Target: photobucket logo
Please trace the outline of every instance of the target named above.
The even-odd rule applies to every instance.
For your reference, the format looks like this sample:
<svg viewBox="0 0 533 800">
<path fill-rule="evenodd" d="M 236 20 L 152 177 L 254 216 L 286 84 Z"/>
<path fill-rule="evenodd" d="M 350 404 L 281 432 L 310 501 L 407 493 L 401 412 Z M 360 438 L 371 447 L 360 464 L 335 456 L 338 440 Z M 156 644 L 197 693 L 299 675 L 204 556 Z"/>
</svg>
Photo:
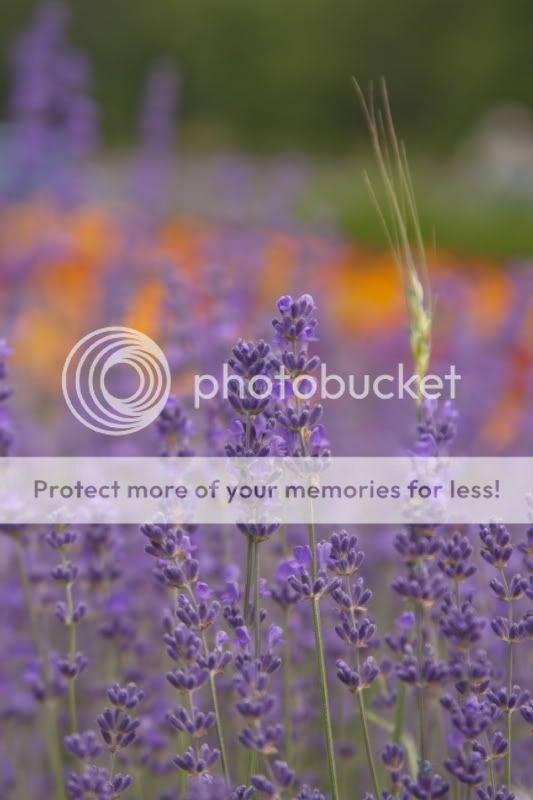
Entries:
<svg viewBox="0 0 533 800">
<path fill-rule="evenodd" d="M 302 401 L 307 401 L 316 398 L 323 400 L 337 400 L 343 397 L 359 400 L 374 397 L 380 400 L 407 399 L 416 400 L 421 397 L 427 400 L 436 400 L 445 396 L 453 401 L 456 397 L 456 386 L 462 377 L 452 363 L 444 377 L 430 372 L 421 378 L 414 373 L 407 370 L 404 364 L 400 362 L 395 373 L 388 373 L 375 375 L 365 374 L 342 376 L 329 372 L 326 364 L 322 362 L 318 375 L 302 374 L 293 378 L 282 364 L 277 375 L 259 374 L 246 381 L 242 376 L 235 375 L 227 362 L 223 366 L 221 380 L 210 374 L 196 375 L 194 379 L 194 405 L 197 410 L 202 402 L 220 396 L 226 400 L 234 393 L 242 400 L 247 397 L 262 400 L 272 397 L 281 401 L 293 396 Z"/>
<path fill-rule="evenodd" d="M 111 436 L 121 436 L 140 431 L 154 421 L 161 412 L 169 396 L 171 384 L 171 377 L 167 360 L 161 349 L 150 337 L 135 329 L 121 326 L 109 326 L 92 331 L 77 342 L 68 355 L 62 371 L 62 389 L 67 405 L 72 413 L 82 424 L 96 432 Z M 130 394 L 117 394 L 112 390 L 120 389 L 129 391 L 132 375 L 136 384 Z M 125 373 L 130 373 L 128 382 L 124 380 Z"/>
</svg>

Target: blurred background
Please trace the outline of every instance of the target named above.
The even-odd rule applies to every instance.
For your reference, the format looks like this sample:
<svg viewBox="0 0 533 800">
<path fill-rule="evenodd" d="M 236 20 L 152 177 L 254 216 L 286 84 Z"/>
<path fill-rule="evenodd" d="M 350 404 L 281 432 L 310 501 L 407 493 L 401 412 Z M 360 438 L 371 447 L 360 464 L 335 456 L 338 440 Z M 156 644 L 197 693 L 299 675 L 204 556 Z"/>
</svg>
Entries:
<svg viewBox="0 0 533 800">
<path fill-rule="evenodd" d="M 439 372 L 453 362 L 464 376 L 459 403 L 463 422 L 461 452 L 529 453 L 533 444 L 533 96 L 531 43 L 533 7 L 522 0 L 497 3 L 360 0 L 170 0 L 156 4 L 130 0 L 55 2 L 3 0 L 0 45 L 0 334 L 9 341 L 13 379 L 19 388 L 16 412 L 25 419 L 26 451 L 81 450 L 60 395 L 60 371 L 71 346 L 88 331 L 109 324 L 128 324 L 154 336 L 171 359 L 175 391 L 187 401 L 194 373 L 218 370 L 239 337 L 271 337 L 270 319 L 279 294 L 312 292 L 319 305 L 321 352 L 332 372 L 391 372 L 391 365 L 410 360 L 403 289 L 363 178 L 364 169 L 375 175 L 368 134 L 351 80 L 355 75 L 363 87 L 386 77 L 396 126 L 408 149 L 428 253 L 435 312 L 432 369 Z M 327 411 L 336 453 L 389 453 L 413 425 L 412 409 L 405 404 L 392 411 L 385 402 Z"/>
<path fill-rule="evenodd" d="M 431 2 L 424 0 L 293 0 L 289 3 L 278 0 L 169 0 L 155 4 L 132 0 L 110 0 L 103 5 L 90 0 L 68 2 L 71 12 L 69 40 L 87 55 L 92 68 L 91 93 L 98 105 L 101 140 L 91 156 L 101 169 L 95 191 L 116 194 L 117 179 L 135 144 L 146 77 L 155 64 L 164 62 L 174 67 L 180 83 L 175 115 L 180 162 L 172 188 L 172 205 L 176 209 L 228 218 L 264 220 L 278 202 L 291 208 L 300 223 L 339 231 L 360 241 L 384 241 L 361 179 L 362 166 L 369 164 L 366 129 L 350 81 L 355 75 L 362 85 L 386 76 L 397 126 L 408 146 L 426 232 L 438 245 L 462 253 L 510 258 L 529 255 L 533 249 L 533 95 L 531 43 L 533 8 L 527 0 L 487 3 L 482 0 Z M 12 101 L 12 55 L 14 39 L 29 24 L 38 5 L 34 0 L 2 0 L 2 24 L 0 32 L 0 97 L 5 116 Z M 224 180 L 240 181 L 241 203 L 225 199 Z"/>
</svg>

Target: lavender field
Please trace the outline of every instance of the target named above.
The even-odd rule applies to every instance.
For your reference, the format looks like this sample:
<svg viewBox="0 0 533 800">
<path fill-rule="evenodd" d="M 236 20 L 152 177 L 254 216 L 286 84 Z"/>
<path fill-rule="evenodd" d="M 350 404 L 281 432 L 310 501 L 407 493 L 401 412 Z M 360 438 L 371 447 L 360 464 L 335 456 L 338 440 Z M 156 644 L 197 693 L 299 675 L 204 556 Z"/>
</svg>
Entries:
<svg viewBox="0 0 533 800">
<path fill-rule="evenodd" d="M 205 173 L 192 169 L 187 181 L 200 195 L 176 204 L 174 182 L 181 179 L 174 138 L 180 83 L 172 67 L 156 65 L 145 85 L 137 146 L 117 169 L 114 157 L 104 155 L 89 60 L 69 43 L 68 16 L 63 5 L 38 5 L 31 22 L 12 45 L 10 100 L 0 134 L 0 455 L 297 457 L 426 455 L 531 456 L 533 444 L 533 262 L 523 258 L 507 265 L 484 256 L 464 258 L 421 243 L 404 158 L 384 165 L 385 183 L 399 169 L 401 203 L 393 192 L 380 207 L 393 208 L 390 249 L 373 249 L 304 222 L 298 213 L 306 175 L 299 160 L 280 160 L 255 187 L 244 157 L 217 156 L 209 161 L 208 199 L 218 192 L 221 216 L 200 198 Z M 23 800 L 261 800 L 525 800 L 532 797 L 533 668 L 533 509 L 522 526 L 481 518 L 478 525 L 351 525 L 346 530 L 311 524 L 176 525 L 152 520 L 142 525 L 6 525 L 0 515 L 0 798 Z M 156 422 L 140 433 L 110 438 L 93 433 L 69 413 L 60 391 L 63 362 L 78 339 L 93 329 L 125 325 L 153 336 L 169 359 L 173 391 Z M 456 366 L 462 377 L 456 401 L 352 399 L 302 401 L 293 393 L 257 399 L 250 387 L 284 366 L 291 380 L 318 376 L 321 363 L 337 374 L 391 373 L 402 362 L 420 377 Z M 193 405 L 194 375 L 220 375 L 224 362 L 247 390 Z"/>
</svg>

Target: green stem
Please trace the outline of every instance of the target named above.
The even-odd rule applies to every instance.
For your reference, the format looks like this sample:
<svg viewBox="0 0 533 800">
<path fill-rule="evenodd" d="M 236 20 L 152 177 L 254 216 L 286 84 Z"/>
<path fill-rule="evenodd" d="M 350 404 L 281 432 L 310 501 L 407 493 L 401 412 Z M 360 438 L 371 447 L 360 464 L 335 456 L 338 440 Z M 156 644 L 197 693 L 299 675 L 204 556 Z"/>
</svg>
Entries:
<svg viewBox="0 0 533 800">
<path fill-rule="evenodd" d="M 67 584 L 65 588 L 67 611 L 68 641 L 69 663 L 74 666 L 76 659 L 76 651 L 77 647 L 76 638 L 76 624 L 74 620 L 74 607 L 71 584 Z M 68 684 L 68 698 L 69 720 L 71 734 L 76 734 L 78 729 L 75 678 L 70 678 Z"/>
<path fill-rule="evenodd" d="M 283 524 L 281 528 L 281 535 L 283 555 L 284 558 L 289 558 L 291 554 L 289 544 L 288 538 L 287 525 Z"/>
<path fill-rule="evenodd" d="M 511 722 L 511 713 L 507 710 L 505 713 L 505 723 L 507 744 L 507 748 L 505 762 L 505 782 L 508 789 L 511 789 L 512 780 L 511 767 L 512 763 L 511 750 L 512 729 Z M 509 640 L 507 643 L 507 681 L 508 697 L 511 696 L 513 685 L 513 643 Z M 513 623 L 513 607 L 509 587 L 503 567 L 500 573 L 505 589 L 507 601 L 509 635 L 511 627 Z"/>
<path fill-rule="evenodd" d="M 364 695 L 364 690 L 358 690 L 357 695 L 362 729 L 366 753 L 375 797 L 379 799 L 381 795 L 379 785 L 372 749 L 368 728 Z M 360 671 L 360 663 L 359 650 L 356 648 L 356 663 L 358 671 Z"/>
<path fill-rule="evenodd" d="M 252 537 L 248 536 L 247 541 L 247 553 L 246 574 L 244 600 L 244 619 L 246 624 L 248 621 L 248 612 L 250 600 L 250 596 L 253 574 L 253 541 Z M 245 450 L 248 451 L 251 439 L 251 417 L 248 415 L 245 422 Z"/>
<path fill-rule="evenodd" d="M 229 764 L 226 751 L 222 725 L 222 719 L 219 707 L 218 696 L 214 674 L 210 671 L 209 680 L 211 699 L 215 716 L 215 723 L 219 748 L 221 756 L 221 763 L 222 769 L 227 786 L 231 786 L 231 780 L 229 772 Z M 208 649 L 204 631 L 202 631 L 202 640 L 205 654 L 208 655 Z"/>
<path fill-rule="evenodd" d="M 357 693 L 360 716 L 367 759 L 368 763 L 375 795 L 379 800 L 380 794 L 379 785 L 368 728 L 366 715 L 366 711 L 363 693 L 364 690 L 360 689 Z M 345 586 L 350 602 L 350 615 L 353 626 L 356 620 L 355 616 L 352 589 L 349 576 L 345 577 Z M 359 649 L 355 648 L 355 663 L 357 671 L 360 673 L 360 656 Z"/>
<path fill-rule="evenodd" d="M 417 772 L 418 755 L 416 742 L 410 735 L 404 731 L 400 744 L 402 745 L 406 753 L 408 766 L 412 776 L 415 777 Z M 388 732 L 389 736 L 393 734 L 394 727 L 392 723 L 381 717 L 373 711 L 365 707 L 365 712 L 367 721 Z"/>
<path fill-rule="evenodd" d="M 260 604 L 260 545 L 259 541 L 255 540 L 253 557 L 254 567 L 254 608 L 255 654 L 256 659 L 260 658 L 261 654 L 261 639 L 260 616 L 261 611 Z"/>
<path fill-rule="evenodd" d="M 319 674 L 322 708 L 322 721 L 325 735 L 330 783 L 331 796 L 332 800 L 339 800 L 339 795 L 334 750 L 327 681 L 320 619 L 319 602 L 317 597 L 313 597 L 311 601 L 316 649 L 319 670 Z"/>
<path fill-rule="evenodd" d="M 254 750 L 250 750 L 249 754 L 247 771 L 246 784 L 250 783 L 250 777 L 254 774 L 255 770 L 256 758 L 256 753 Z"/>
<path fill-rule="evenodd" d="M 253 553 L 254 545 L 252 536 L 247 536 L 247 554 L 246 565 L 245 588 L 243 602 L 243 615 L 245 623 L 249 624 L 249 612 L 253 575 Z"/>
<path fill-rule="evenodd" d="M 141 769 L 136 771 L 134 785 L 134 789 L 137 800 L 144 800 L 145 796 L 144 794 L 143 781 L 143 774 Z"/>
<path fill-rule="evenodd" d="M 209 679 L 211 695 L 211 699 L 215 715 L 217 736 L 221 755 L 221 764 L 225 780 L 228 787 L 232 786 L 229 771 L 229 763 L 227 757 L 222 729 L 221 718 L 214 675 L 210 671 L 210 677 Z"/>
<path fill-rule="evenodd" d="M 42 670 L 45 684 L 47 684 L 49 679 L 48 670 L 48 663 L 42 651 L 37 620 L 30 583 L 26 572 L 23 549 L 20 539 L 18 537 L 14 539 L 16 560 L 30 625 L 33 645 Z"/>
<path fill-rule="evenodd" d="M 63 772 L 63 767 L 57 720 L 57 711 L 54 699 L 47 698 L 44 703 L 44 708 L 46 716 L 46 729 L 44 739 L 51 771 L 54 777 L 57 800 L 66 800 Z M 49 684 L 49 672 L 47 660 L 42 650 L 32 593 L 25 566 L 23 548 L 19 537 L 14 538 L 16 560 L 30 625 L 34 649 L 41 667 L 45 688 L 47 691 Z"/>
<path fill-rule="evenodd" d="M 186 692 L 185 696 L 186 700 L 186 705 L 190 718 L 194 720 L 194 701 L 193 697 L 194 693 L 194 689 Z M 191 745 L 196 754 L 198 750 L 197 738 L 192 735 L 191 734 L 190 739 Z"/>
<path fill-rule="evenodd" d="M 400 744 L 403 734 L 405 715 L 405 700 L 406 692 L 405 683 L 402 681 L 398 681 L 397 697 L 394 722 L 394 726 L 392 740 L 394 744 Z"/>
<path fill-rule="evenodd" d="M 326 746 L 331 795 L 331 800 L 339 800 L 339 794 L 331 719 L 328 688 L 321 628 L 321 623 L 318 597 L 313 596 L 311 601 L 316 654 L 318 664 L 322 710 L 322 723 Z M 311 521 L 308 527 L 308 539 L 312 557 L 311 570 L 312 578 L 315 582 L 318 574 L 318 560 L 317 545 L 312 502 L 310 502 L 310 517 Z M 302 430 L 300 430 L 300 439 L 303 453 L 306 453 L 306 445 Z"/>
<path fill-rule="evenodd" d="M 507 747 L 505 765 L 505 780 L 506 784 L 509 789 L 511 788 L 511 737 L 512 733 L 511 722 L 511 714 L 507 711 L 505 715 L 506 719 L 506 737 L 508 745 Z"/>
<path fill-rule="evenodd" d="M 180 799 L 184 797 L 187 783 L 187 775 L 183 770 L 179 769 L 177 778 L 178 786 L 178 796 Z M 180 754 L 184 751 L 186 743 L 186 734 L 182 731 L 177 731 L 177 749 Z M 174 618 L 178 603 L 179 589 L 174 588 L 171 595 L 172 600 L 172 604 L 171 608 L 172 612 L 172 618 Z"/>
<path fill-rule="evenodd" d="M 254 593 L 254 617 L 253 621 L 254 633 L 254 640 L 255 659 L 260 658 L 261 651 L 260 612 L 260 598 L 259 594 L 260 586 L 260 573 L 259 542 L 253 537 L 249 537 L 249 569 L 247 563 L 247 579 L 249 574 L 250 585 L 253 583 Z M 247 783 L 255 770 L 256 760 L 256 753 L 252 749 L 249 754 Z M 249 589 L 249 594 L 251 593 L 251 589 Z"/>
<path fill-rule="evenodd" d="M 72 667 L 76 662 L 76 624 L 74 621 L 74 603 L 72 599 L 72 587 L 69 582 L 65 587 L 65 594 L 67 602 L 67 611 L 68 643 L 69 661 Z M 78 729 L 78 715 L 76 705 L 76 678 L 69 678 L 68 685 L 68 710 L 70 729 L 71 734 L 77 733 Z"/>
<path fill-rule="evenodd" d="M 44 704 L 47 720 L 46 730 L 44 736 L 48 757 L 55 783 L 57 800 L 66 800 L 66 795 L 64 783 L 63 766 L 58 734 L 57 721 L 57 712 L 54 699 L 47 699 Z M 50 734 L 47 732 L 50 728 Z"/>
<path fill-rule="evenodd" d="M 232 786 L 229 771 L 229 764 L 226 751 L 222 725 L 222 719 L 219 706 L 217 689 L 214 675 L 210 670 L 209 675 L 209 681 L 211 700 L 215 717 L 215 724 L 219 748 L 221 756 L 221 765 L 225 781 L 228 787 Z M 209 653 L 208 645 L 204 629 L 200 631 L 200 636 L 202 643 L 205 656 L 207 657 Z M 193 592 L 189 586 L 187 586 L 189 596 L 194 607 L 198 606 Z M 191 716 L 193 711 L 192 694 L 190 698 Z"/>
<path fill-rule="evenodd" d="M 310 547 L 312 556 L 311 571 L 313 581 L 316 581 L 318 574 L 318 557 L 317 548 L 316 533 L 313 515 L 313 503 L 310 504 L 311 522 L 308 527 L 309 539 L 309 547 Z"/>
<path fill-rule="evenodd" d="M 416 697 L 418 717 L 418 741 L 420 758 L 421 762 L 425 762 L 427 758 L 426 747 L 426 741 L 424 733 L 425 701 L 424 694 L 424 686 L 420 684 L 416 686 Z M 415 602 L 416 637 L 417 643 L 417 669 L 420 677 L 421 673 L 423 660 L 423 610 L 419 603 Z"/>
<path fill-rule="evenodd" d="M 283 663 L 283 685 L 285 744 L 285 756 L 287 763 L 291 763 L 292 726 L 291 703 L 291 686 L 292 682 L 291 675 L 291 671 L 289 629 L 289 606 L 284 606 L 284 640 Z"/>
<path fill-rule="evenodd" d="M 179 800 L 181 800 L 184 796 L 187 783 L 187 778 L 186 774 L 183 770 L 179 769 L 178 772 L 178 793 Z M 177 742 L 178 746 L 178 751 L 180 754 L 184 751 L 186 742 L 185 739 L 185 733 L 179 730 L 178 734 L 178 738 Z"/>
<path fill-rule="evenodd" d="M 489 738 L 487 730 L 485 732 L 485 736 L 487 747 L 487 753 L 489 753 L 488 763 L 490 780 L 493 791 L 494 797 L 496 794 L 496 784 L 494 771 L 493 760 L 491 756 L 491 747 Z"/>
</svg>

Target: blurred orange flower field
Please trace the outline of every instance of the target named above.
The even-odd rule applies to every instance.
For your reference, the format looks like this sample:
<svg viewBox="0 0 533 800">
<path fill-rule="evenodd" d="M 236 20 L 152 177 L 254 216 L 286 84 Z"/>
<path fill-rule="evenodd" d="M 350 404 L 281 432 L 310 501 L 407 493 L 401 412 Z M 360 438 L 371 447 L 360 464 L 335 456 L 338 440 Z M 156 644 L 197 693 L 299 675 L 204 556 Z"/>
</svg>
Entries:
<svg viewBox="0 0 533 800">
<path fill-rule="evenodd" d="M 105 304 L 105 275 L 111 265 L 123 262 L 122 272 L 125 282 L 133 285 L 117 323 L 134 327 L 158 339 L 165 329 L 165 287 L 161 279 L 161 265 L 169 265 L 182 282 L 203 287 L 196 312 L 208 320 L 216 299 L 209 289 L 209 261 L 205 253 L 212 250 L 224 259 L 227 284 L 246 278 L 247 265 L 232 257 L 231 240 L 242 233 L 234 226 L 185 218 L 176 218 L 164 224 L 154 235 L 136 237 L 134 219 L 130 228 L 101 208 L 87 208 L 68 214 L 55 210 L 43 201 L 11 207 L 0 216 L 0 249 L 5 263 L 20 264 L 20 273 L 2 271 L 3 312 L 14 301 L 19 309 L 10 341 L 14 369 L 22 371 L 33 393 L 43 397 L 56 390 L 69 344 L 89 330 Z M 260 244 L 260 261 L 253 294 L 255 316 L 264 316 L 285 285 L 305 279 L 306 286 L 320 298 L 327 325 L 347 342 L 378 339 L 385 333 L 400 336 L 406 325 L 402 285 L 391 254 L 309 234 L 260 229 L 251 233 Z M 480 259 L 464 259 L 440 252 L 430 259 L 431 279 L 436 286 L 435 349 L 438 353 L 439 341 L 451 334 L 459 312 L 472 333 L 491 348 L 501 337 L 518 296 L 512 269 Z M 506 383 L 500 387 L 499 403 L 485 425 L 485 435 L 489 441 L 504 443 L 512 438 L 515 422 L 527 400 L 527 383 L 533 359 L 533 297 L 508 347 L 509 368 Z M 452 280 L 462 286 L 463 302 L 460 309 L 439 301 L 438 287 Z M 302 268 L 302 253 L 308 263 Z"/>
</svg>

